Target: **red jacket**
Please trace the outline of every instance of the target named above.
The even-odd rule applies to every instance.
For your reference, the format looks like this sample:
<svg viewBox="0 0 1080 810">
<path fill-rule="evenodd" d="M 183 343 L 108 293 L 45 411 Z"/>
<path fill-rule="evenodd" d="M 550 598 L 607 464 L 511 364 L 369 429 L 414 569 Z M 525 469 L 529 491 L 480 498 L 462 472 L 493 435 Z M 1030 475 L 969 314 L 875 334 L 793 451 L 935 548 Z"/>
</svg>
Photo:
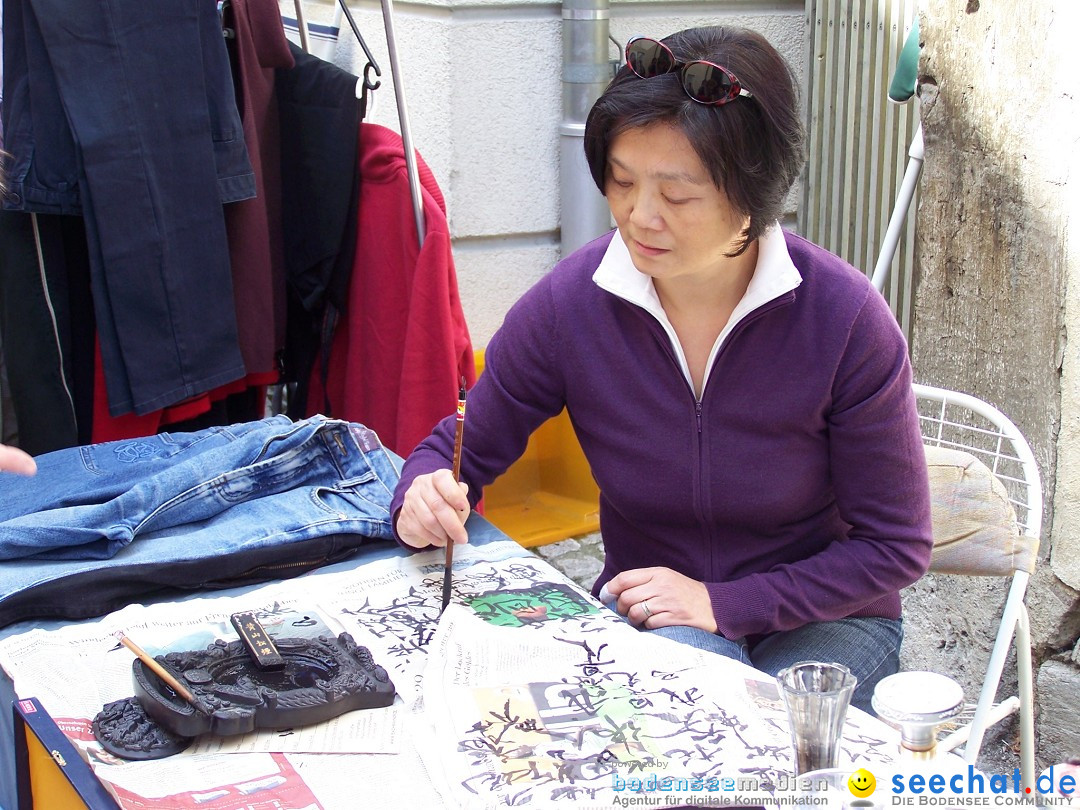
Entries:
<svg viewBox="0 0 1080 810">
<path fill-rule="evenodd" d="M 404 457 L 427 436 L 438 421 L 455 411 L 460 379 L 464 376 L 470 388 L 476 376 L 471 342 L 459 296 L 443 197 L 429 168 L 417 154 L 426 230 L 422 250 L 418 244 L 401 136 L 391 130 L 374 124 L 361 124 L 359 140 L 360 192 L 356 256 L 349 290 L 348 307 L 336 329 L 332 345 L 327 389 L 333 417 L 360 422 L 377 432 L 385 446 Z M 317 362 L 308 399 L 310 414 L 322 409 L 323 395 Z"/>
</svg>

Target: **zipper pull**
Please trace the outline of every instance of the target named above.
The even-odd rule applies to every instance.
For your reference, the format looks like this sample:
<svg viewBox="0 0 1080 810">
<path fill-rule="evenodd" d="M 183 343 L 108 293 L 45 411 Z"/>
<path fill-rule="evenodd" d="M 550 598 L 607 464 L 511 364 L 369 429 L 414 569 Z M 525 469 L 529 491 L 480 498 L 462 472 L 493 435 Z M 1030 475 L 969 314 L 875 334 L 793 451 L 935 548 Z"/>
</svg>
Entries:
<svg viewBox="0 0 1080 810">
<path fill-rule="evenodd" d="M 700 400 L 697 400 L 695 404 L 696 417 L 697 421 L 697 428 L 699 435 L 702 433 L 702 405 Z"/>
<path fill-rule="evenodd" d="M 339 449 L 343 457 L 347 457 L 348 454 L 344 443 L 340 436 L 337 432 L 331 434 Z"/>
</svg>

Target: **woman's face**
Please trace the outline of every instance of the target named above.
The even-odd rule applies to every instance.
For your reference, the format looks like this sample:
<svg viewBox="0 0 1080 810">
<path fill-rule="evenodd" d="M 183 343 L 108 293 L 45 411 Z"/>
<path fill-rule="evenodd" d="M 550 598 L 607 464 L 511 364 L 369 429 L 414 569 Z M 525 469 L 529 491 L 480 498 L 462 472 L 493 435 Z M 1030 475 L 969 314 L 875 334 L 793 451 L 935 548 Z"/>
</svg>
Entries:
<svg viewBox="0 0 1080 810">
<path fill-rule="evenodd" d="M 671 124 L 658 123 L 628 130 L 616 136 L 609 149 L 605 188 L 607 200 L 620 233 L 638 270 L 658 281 L 678 277 L 694 277 L 706 282 L 732 264 L 725 254 L 735 249 L 749 220 L 734 212 L 725 194 L 714 185 L 706 168 L 681 130 Z"/>
</svg>

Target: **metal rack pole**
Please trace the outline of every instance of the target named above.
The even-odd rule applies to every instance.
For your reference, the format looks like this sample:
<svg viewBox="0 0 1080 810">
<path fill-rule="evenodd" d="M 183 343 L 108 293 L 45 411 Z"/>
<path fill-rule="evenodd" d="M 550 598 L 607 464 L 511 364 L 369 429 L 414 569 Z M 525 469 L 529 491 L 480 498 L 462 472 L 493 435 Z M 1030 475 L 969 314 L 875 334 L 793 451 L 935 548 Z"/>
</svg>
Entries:
<svg viewBox="0 0 1080 810">
<path fill-rule="evenodd" d="M 297 24 L 302 50 L 306 53 L 310 53 L 309 42 L 309 34 L 304 15 L 302 4 L 303 0 L 294 0 L 294 4 L 297 20 Z"/>
<path fill-rule="evenodd" d="M 413 147 L 405 96 L 397 54 L 393 20 L 393 0 L 380 0 L 383 17 L 401 132 L 405 154 L 408 177 L 419 244 L 423 246 L 425 230 L 424 215 L 422 205 L 422 196 L 415 153 Z"/>
</svg>

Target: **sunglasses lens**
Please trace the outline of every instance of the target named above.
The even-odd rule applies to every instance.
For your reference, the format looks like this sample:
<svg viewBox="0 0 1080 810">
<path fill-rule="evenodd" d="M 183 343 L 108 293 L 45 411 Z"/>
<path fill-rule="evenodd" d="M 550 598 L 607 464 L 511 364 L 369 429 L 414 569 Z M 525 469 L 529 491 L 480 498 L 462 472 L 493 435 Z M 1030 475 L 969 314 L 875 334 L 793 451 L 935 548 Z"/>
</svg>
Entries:
<svg viewBox="0 0 1080 810">
<path fill-rule="evenodd" d="M 635 74 L 642 78 L 649 78 L 668 73 L 673 69 L 675 62 L 674 58 L 669 49 L 658 41 L 646 38 L 638 38 L 627 44 L 626 55 L 627 64 Z"/>
<path fill-rule="evenodd" d="M 689 63 L 684 68 L 682 74 L 682 80 L 685 91 L 691 98 L 702 103 L 711 104 L 731 99 L 733 88 L 732 78 L 726 72 L 717 66 L 704 62 L 698 61 Z"/>
</svg>

